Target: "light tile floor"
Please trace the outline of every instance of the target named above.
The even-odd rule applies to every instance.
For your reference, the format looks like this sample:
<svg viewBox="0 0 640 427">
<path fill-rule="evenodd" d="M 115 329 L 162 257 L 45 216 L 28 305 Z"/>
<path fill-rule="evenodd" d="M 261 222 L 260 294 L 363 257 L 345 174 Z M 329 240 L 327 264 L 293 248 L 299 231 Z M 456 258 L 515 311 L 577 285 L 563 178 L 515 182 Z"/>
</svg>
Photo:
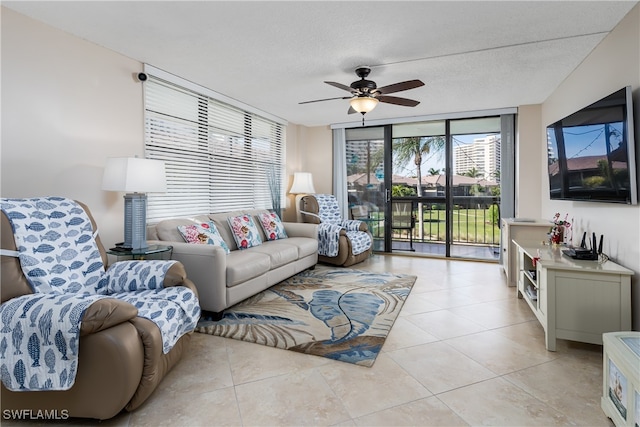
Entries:
<svg viewBox="0 0 640 427">
<path fill-rule="evenodd" d="M 189 353 L 164 380 L 148 401 L 132 414 L 124 413 L 99 425 L 106 426 L 202 426 L 225 425 L 239 426 L 322 425 L 357 426 L 462 426 L 471 425 L 530 426 L 572 425 L 587 426 L 612 426 L 611 422 L 600 409 L 602 378 L 602 346 L 558 341 L 558 352 L 545 350 L 543 330 L 524 301 L 516 299 L 516 289 L 507 287 L 500 266 L 496 264 L 402 256 L 375 255 L 354 268 L 372 271 L 386 271 L 416 275 L 418 279 L 373 367 L 368 368 L 259 345 L 195 333 Z M 71 424 L 87 423 L 78 419 Z"/>
</svg>

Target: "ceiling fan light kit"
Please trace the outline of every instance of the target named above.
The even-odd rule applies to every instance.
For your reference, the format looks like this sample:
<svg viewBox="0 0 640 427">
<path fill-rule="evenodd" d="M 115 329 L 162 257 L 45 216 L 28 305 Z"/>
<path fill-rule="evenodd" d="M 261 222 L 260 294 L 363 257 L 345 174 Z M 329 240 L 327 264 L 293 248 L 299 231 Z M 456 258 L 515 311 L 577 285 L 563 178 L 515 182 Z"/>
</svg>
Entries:
<svg viewBox="0 0 640 427">
<path fill-rule="evenodd" d="M 367 96 L 358 96 L 350 99 L 350 106 L 357 112 L 364 114 L 370 112 L 378 105 L 379 101 L 378 99 L 373 97 Z"/>
<path fill-rule="evenodd" d="M 338 99 L 349 99 L 350 107 L 347 114 L 359 112 L 363 115 L 363 127 L 364 125 L 364 115 L 374 109 L 377 105 L 380 102 L 403 106 L 414 107 L 419 104 L 419 101 L 393 96 L 385 96 L 388 94 L 416 88 L 425 85 L 422 81 L 416 79 L 397 83 L 378 88 L 376 82 L 365 79 L 371 71 L 370 67 L 365 66 L 361 66 L 355 69 L 356 75 L 361 79 L 354 82 L 349 86 L 335 82 L 325 81 L 325 83 L 351 93 L 352 97 L 342 97 L 322 99 L 302 102 L 299 104 L 303 104 Z"/>
</svg>

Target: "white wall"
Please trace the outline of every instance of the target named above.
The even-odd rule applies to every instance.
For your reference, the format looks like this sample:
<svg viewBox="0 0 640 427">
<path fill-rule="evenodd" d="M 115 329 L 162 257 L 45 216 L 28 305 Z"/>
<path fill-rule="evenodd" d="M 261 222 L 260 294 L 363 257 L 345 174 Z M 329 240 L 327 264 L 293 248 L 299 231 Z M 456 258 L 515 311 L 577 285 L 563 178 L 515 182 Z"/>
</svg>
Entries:
<svg viewBox="0 0 640 427">
<path fill-rule="evenodd" d="M 314 186 L 318 194 L 329 194 L 333 193 L 333 154 L 332 131 L 328 126 L 317 127 L 304 128 L 304 140 L 300 142 L 304 144 L 306 156 L 306 171 L 311 172 L 314 178 Z"/>
<path fill-rule="evenodd" d="M 547 125 L 627 85 L 632 85 L 634 97 L 634 116 L 636 131 L 636 150 L 640 145 L 640 135 L 637 131 L 640 127 L 640 5 L 637 5 L 623 20 L 597 47 L 569 77 L 565 80 L 541 106 L 541 122 L 540 127 L 541 137 L 538 154 L 541 166 L 539 170 L 539 175 L 546 178 L 546 142 L 545 129 Z M 617 262 L 630 269 L 634 270 L 636 275 L 632 278 L 634 330 L 640 330 L 640 290 L 638 286 L 640 282 L 640 205 L 633 206 L 598 203 L 559 201 L 551 201 L 548 196 L 548 181 L 545 180 L 541 200 L 541 214 L 550 220 L 555 212 L 569 213 L 569 217 L 575 218 L 574 237 L 579 240 L 583 231 L 604 234 L 604 252 Z"/>
<path fill-rule="evenodd" d="M 332 130 L 327 126 L 312 127 L 290 124 L 287 130 L 287 171 L 288 185 L 286 185 L 287 195 L 287 207 L 283 213 L 283 220 L 288 221 L 296 221 L 295 196 L 289 195 L 288 191 L 292 184 L 293 174 L 297 172 L 311 172 L 316 193 L 332 193 L 333 173 L 332 142 Z"/>
<path fill-rule="evenodd" d="M 123 209 L 122 194 L 102 191 L 100 182 L 106 157 L 143 155 L 143 111 L 142 86 L 132 78 L 133 73 L 142 69 L 142 64 L 43 24 L 2 7 L 1 25 L 2 39 L 1 101 L 2 105 L 2 150 L 0 180 L 0 193 L 2 197 L 64 196 L 80 200 L 88 204 L 98 223 L 106 246 L 123 239 L 122 225 Z"/>
<path fill-rule="evenodd" d="M 123 194 L 101 190 L 103 168 L 107 157 L 144 155 L 143 86 L 134 77 L 142 68 L 142 63 L 76 37 L 5 8 L 1 8 L 2 58 L 1 81 L 2 122 L 0 161 L 0 197 L 64 196 L 80 200 L 89 206 L 98 223 L 104 244 L 108 247 L 123 239 Z M 292 124 L 287 128 L 286 163 L 288 180 L 297 170 L 314 172 L 317 191 L 331 192 L 331 133 L 328 127 L 308 128 Z M 295 211 L 290 208 L 284 211 L 285 220 L 290 214 L 295 221 Z M 327 190 L 324 184 L 328 178 Z"/>
<path fill-rule="evenodd" d="M 515 168 L 516 189 L 515 216 L 523 218 L 538 218 L 542 217 L 540 202 L 544 183 L 548 178 L 544 176 L 539 176 L 539 170 L 541 166 L 539 155 L 539 142 L 543 137 L 540 127 L 541 119 L 541 105 L 526 105 L 518 107 Z"/>
</svg>

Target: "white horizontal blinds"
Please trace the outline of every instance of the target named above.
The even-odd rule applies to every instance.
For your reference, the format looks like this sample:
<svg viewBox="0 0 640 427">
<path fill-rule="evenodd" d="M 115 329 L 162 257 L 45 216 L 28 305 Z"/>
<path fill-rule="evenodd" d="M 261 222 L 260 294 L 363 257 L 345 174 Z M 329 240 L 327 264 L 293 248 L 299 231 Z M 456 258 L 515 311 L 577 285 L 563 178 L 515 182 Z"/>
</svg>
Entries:
<svg viewBox="0 0 640 427">
<path fill-rule="evenodd" d="M 244 112 L 236 108 L 226 106 L 222 103 L 209 99 L 208 106 L 208 137 L 212 147 L 212 154 L 214 161 L 210 172 L 212 179 L 212 211 L 236 210 L 245 207 L 253 207 L 252 180 L 255 169 L 247 159 L 245 129 L 245 116 Z"/>
<path fill-rule="evenodd" d="M 194 213 L 207 213 L 210 204 L 209 166 L 211 162 L 210 155 L 206 141 L 206 134 L 200 124 L 200 106 L 203 101 L 197 94 L 158 79 L 150 78 L 145 84 L 145 113 L 146 151 L 147 157 L 164 161 L 167 175 L 167 192 L 160 194 L 148 194 L 147 219 L 153 221 L 168 217 L 190 215 Z"/>
<path fill-rule="evenodd" d="M 264 205 L 266 204 L 273 208 L 273 202 L 271 198 L 270 179 L 270 175 L 275 175 L 279 187 L 280 201 L 279 205 L 282 205 L 284 194 L 282 190 L 283 176 L 284 169 L 277 166 L 282 164 L 274 162 L 274 156 L 278 158 L 284 158 L 283 145 L 277 141 L 282 141 L 282 126 L 276 124 L 263 118 L 256 116 L 251 116 L 251 138 L 252 154 L 254 158 L 254 163 L 261 172 L 258 176 L 267 178 L 266 180 L 261 179 L 255 183 L 255 200 L 259 203 Z"/>
<path fill-rule="evenodd" d="M 150 222 L 172 217 L 253 208 L 272 208 L 267 169 L 275 167 L 282 171 L 283 156 L 282 125 L 169 82 L 151 76 L 145 84 L 146 157 L 165 161 L 167 173 L 167 192 L 162 194 L 149 194 L 147 218 Z M 282 172 L 278 176 L 282 183 Z"/>
</svg>

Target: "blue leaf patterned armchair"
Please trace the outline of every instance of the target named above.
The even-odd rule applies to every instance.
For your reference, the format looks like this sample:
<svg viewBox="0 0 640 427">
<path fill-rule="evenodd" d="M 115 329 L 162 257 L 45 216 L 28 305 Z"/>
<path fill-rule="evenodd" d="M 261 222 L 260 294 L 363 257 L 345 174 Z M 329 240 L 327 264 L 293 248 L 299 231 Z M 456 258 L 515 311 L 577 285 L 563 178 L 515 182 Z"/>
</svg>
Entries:
<svg viewBox="0 0 640 427">
<path fill-rule="evenodd" d="M 113 417 L 123 409 L 134 410 L 150 396 L 161 380 L 180 359 L 187 346 L 200 314 L 196 288 L 187 278 L 183 265 L 174 261 L 128 261 L 115 263 L 106 270 L 107 256 L 98 236 L 95 223 L 86 205 L 65 198 L 50 197 L 27 199 L 0 199 L 1 244 L 0 366 L 2 410 L 43 411 L 57 416 L 105 419 Z"/>
<path fill-rule="evenodd" d="M 318 261 L 325 263 L 347 267 L 363 261 L 371 255 L 373 240 L 366 223 L 358 220 L 343 220 L 336 197 L 328 194 L 305 195 L 301 200 L 301 214 L 304 222 L 318 224 L 318 239 L 319 243 L 318 254 Z"/>
</svg>

